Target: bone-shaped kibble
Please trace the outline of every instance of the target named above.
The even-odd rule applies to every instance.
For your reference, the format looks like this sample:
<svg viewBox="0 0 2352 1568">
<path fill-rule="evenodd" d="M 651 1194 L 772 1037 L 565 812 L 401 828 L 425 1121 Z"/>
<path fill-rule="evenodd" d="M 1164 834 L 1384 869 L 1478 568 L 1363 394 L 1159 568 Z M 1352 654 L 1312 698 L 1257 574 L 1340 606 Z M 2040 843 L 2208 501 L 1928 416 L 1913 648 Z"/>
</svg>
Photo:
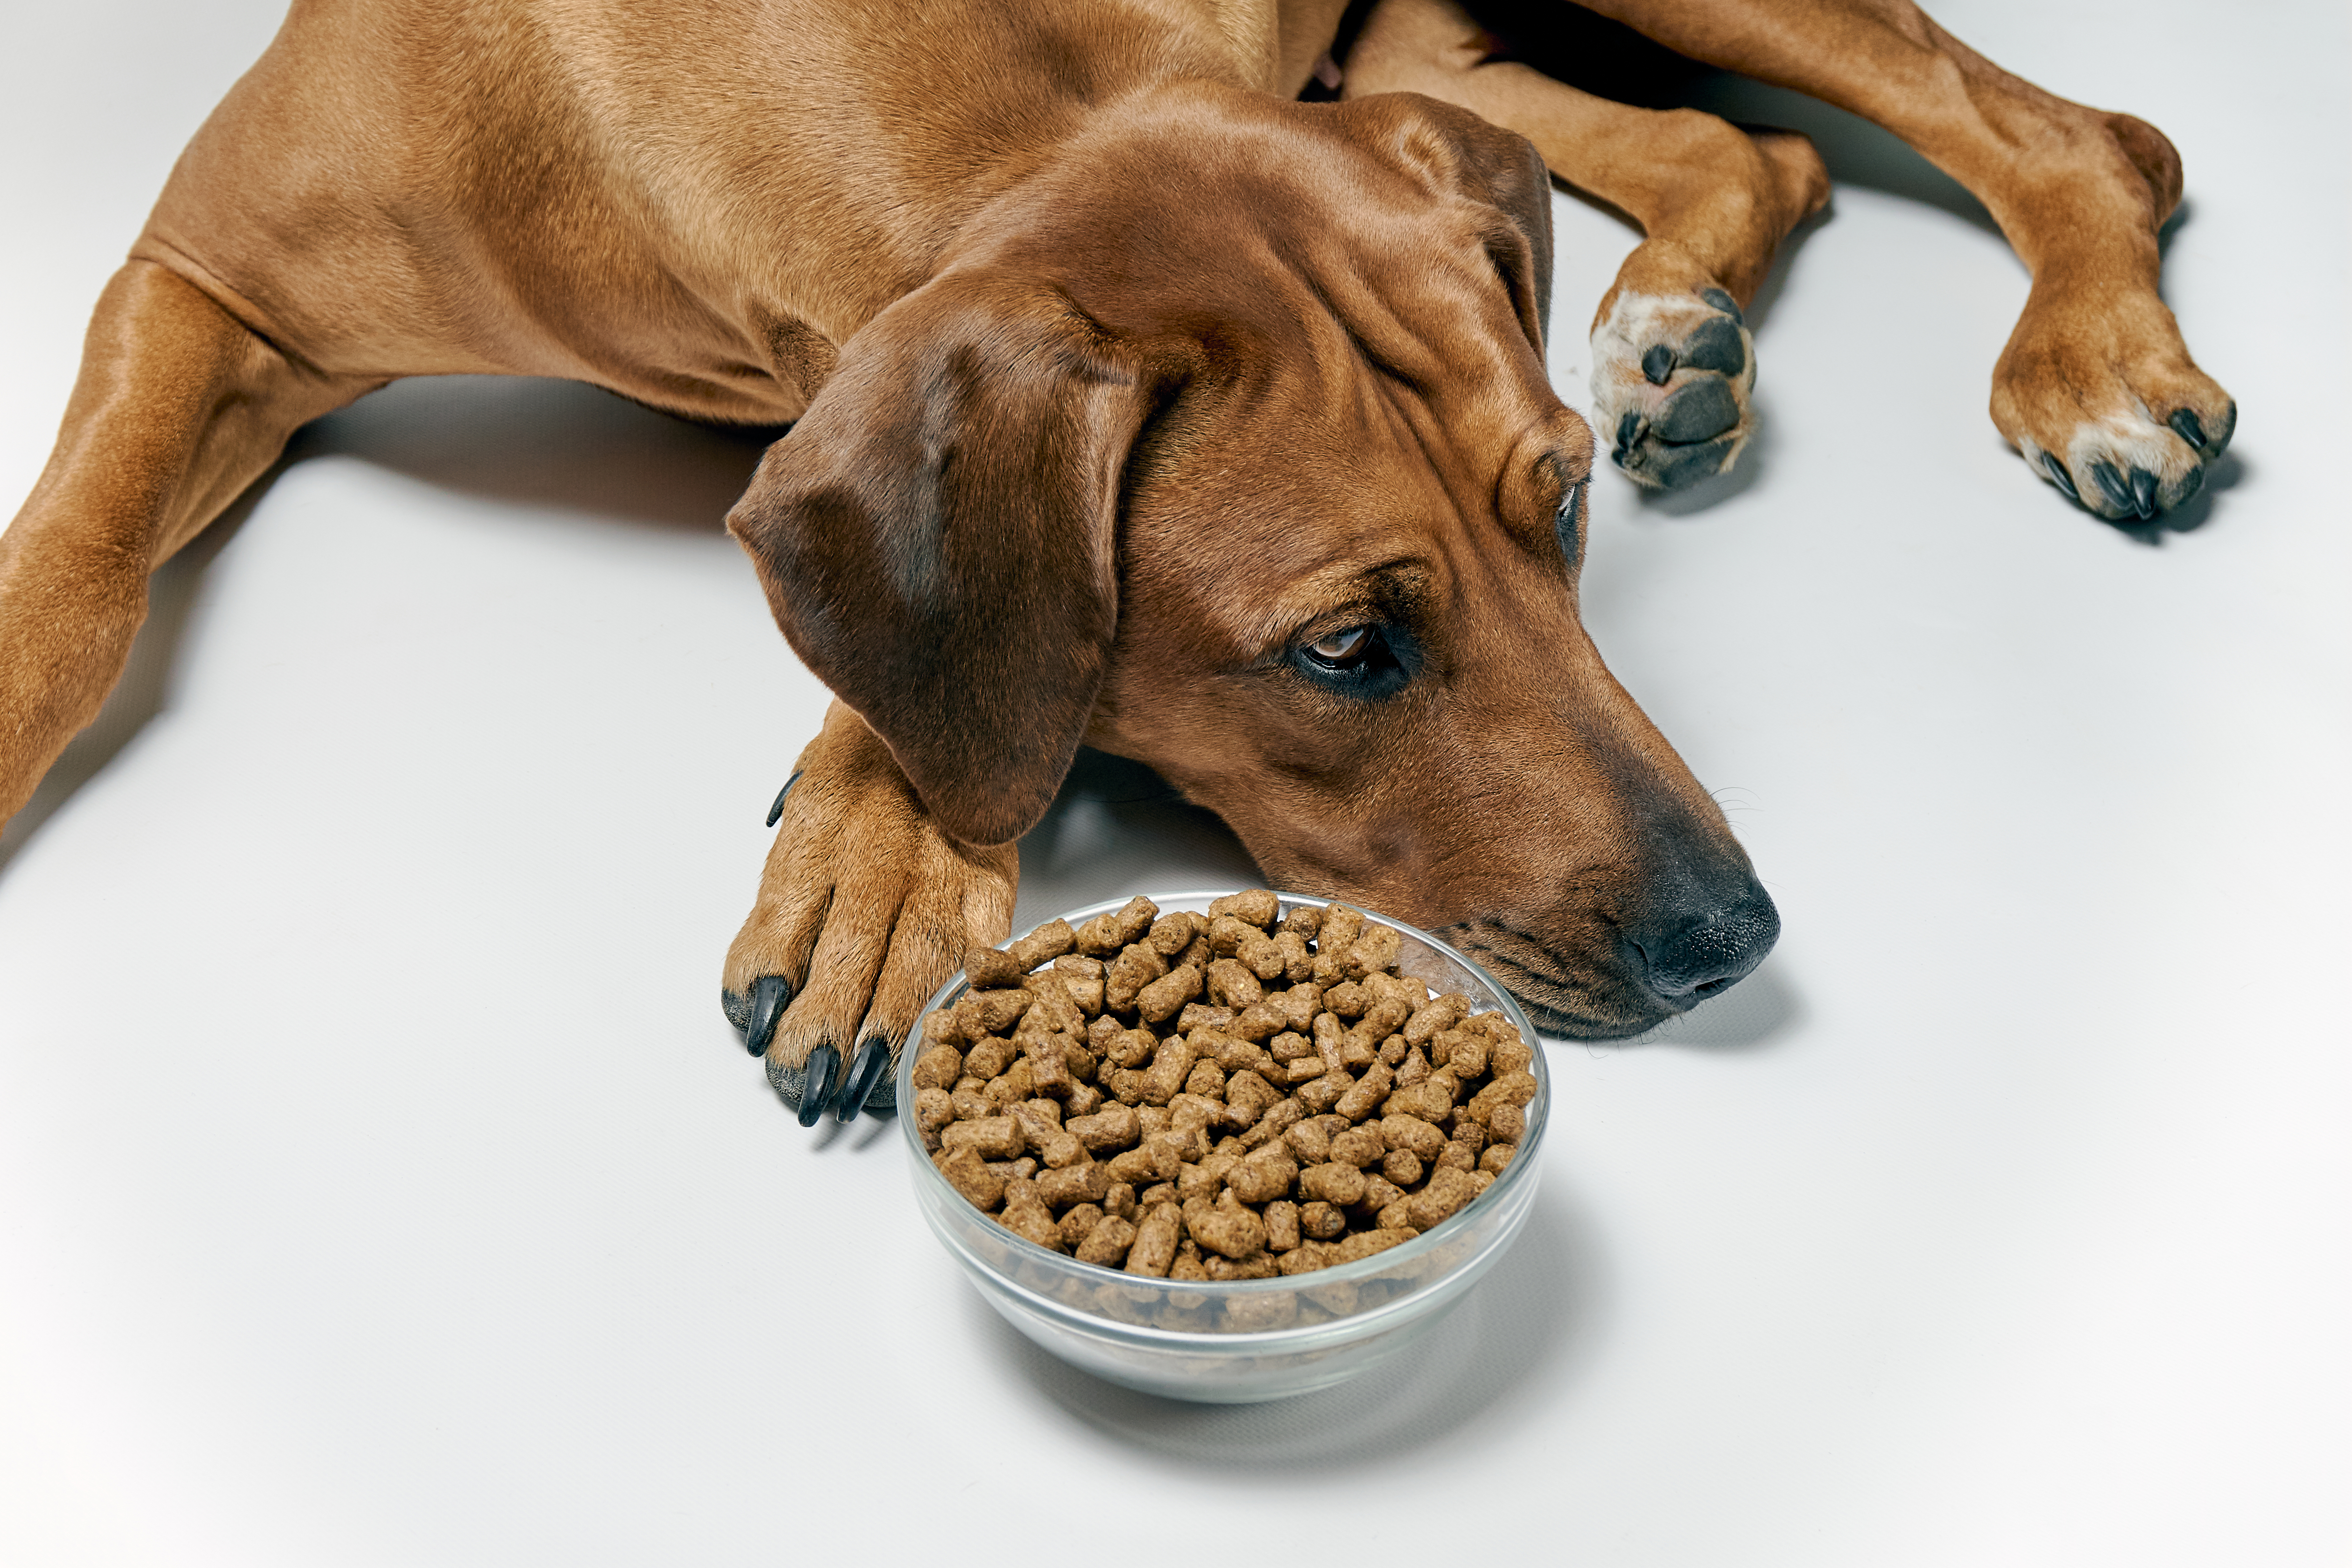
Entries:
<svg viewBox="0 0 2352 1568">
<path fill-rule="evenodd" d="M 1439 1032 L 1452 1028 L 1469 1013 L 1469 1004 L 1466 998 L 1458 993 L 1445 993 L 1428 1001 L 1413 1012 L 1401 1030 L 1409 1045 L 1424 1046 Z"/>
</svg>

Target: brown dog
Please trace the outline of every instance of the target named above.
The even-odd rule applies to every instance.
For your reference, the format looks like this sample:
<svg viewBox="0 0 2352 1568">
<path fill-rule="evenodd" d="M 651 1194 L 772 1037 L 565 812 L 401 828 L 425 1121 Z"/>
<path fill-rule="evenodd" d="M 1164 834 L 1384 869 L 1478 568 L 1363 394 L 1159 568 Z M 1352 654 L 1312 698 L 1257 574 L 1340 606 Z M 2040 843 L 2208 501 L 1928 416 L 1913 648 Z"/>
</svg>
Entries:
<svg viewBox="0 0 2352 1568">
<path fill-rule="evenodd" d="M 300 423 L 404 374 L 490 372 L 574 377 L 705 420 L 794 423 L 730 517 L 795 650 L 840 697 L 795 772 L 755 907 L 726 959 L 728 1007 L 805 1120 L 879 1099 L 887 1057 L 965 949 L 1008 929 L 1020 834 L 1045 810 L 1081 741 L 1148 762 L 1233 825 L 1271 878 L 1447 930 L 1567 1033 L 1634 1033 L 1746 975 L 1773 942 L 1778 918 L 1717 808 L 1604 668 L 1576 617 L 1591 434 L 1544 374 L 1550 172 L 1634 214 L 1648 232 L 1598 313 L 1595 384 L 1614 457 L 1645 483 L 1670 484 L 1729 465 L 1746 436 L 1755 355 L 1739 313 L 1780 239 L 1828 191 L 1804 139 L 1607 103 L 1510 63 L 1451 0 L 940 0 L 928 4 L 299 0 L 278 41 L 194 139 L 97 316 L 55 456 L 0 548 L 0 817 L 14 811 L 114 683 L 144 612 L 147 576 L 257 476 Z M 1995 375 L 1994 420 L 2043 476 L 2106 517 L 2146 517 L 2189 496 L 2231 433 L 2234 405 L 2190 361 L 2157 292 L 2157 228 L 2179 195 L 2178 159 L 2151 127 L 2055 99 L 1974 57 L 1903 0 L 1613 0 L 1593 7 L 1687 55 L 1812 93 L 1893 128 L 1982 197 L 2035 271 L 2033 295 Z M 1296 101 L 1343 26 L 1343 103 Z"/>
</svg>

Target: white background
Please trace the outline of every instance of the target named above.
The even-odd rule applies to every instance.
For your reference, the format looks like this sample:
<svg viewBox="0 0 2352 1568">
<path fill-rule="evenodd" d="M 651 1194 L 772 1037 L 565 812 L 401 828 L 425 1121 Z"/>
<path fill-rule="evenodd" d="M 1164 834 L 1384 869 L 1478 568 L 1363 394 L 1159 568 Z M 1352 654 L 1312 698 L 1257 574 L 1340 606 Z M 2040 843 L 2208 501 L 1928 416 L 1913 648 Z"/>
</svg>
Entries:
<svg viewBox="0 0 2352 1568">
<path fill-rule="evenodd" d="M 1814 112 L 1841 185 L 1758 304 L 1762 432 L 1737 476 L 1664 503 L 1602 478 L 1584 598 L 1602 651 L 1732 815 L 1785 916 L 1781 947 L 1755 978 L 1653 1040 L 1552 1049 L 1560 1095 L 1538 1210 L 1512 1255 L 1408 1364 L 1335 1394 L 1244 1411 L 1161 1405 L 1061 1371 L 994 1321 L 919 1225 L 889 1125 L 803 1133 L 720 1019 L 718 968 L 766 848 L 761 814 L 821 710 L 719 520 L 757 452 L 583 389 L 488 382 L 404 384 L 310 432 L 268 487 L 163 574 L 130 680 L 0 845 L 0 1559 L 11 1563 L 456 1564 L 1039 1560 L 1454 1556 L 1634 1565 L 2321 1564 L 2345 1562 L 2347 1531 L 2347 806 L 2346 16 L 2342 5 L 1973 3 L 1941 8 L 1954 30 L 2033 80 L 2158 122 L 2186 156 L 2189 211 L 2169 237 L 2168 292 L 2201 361 L 2242 402 L 2239 442 L 2179 532 L 2141 543 L 2067 507 L 2004 448 L 1985 417 L 1986 376 L 2025 292 L 2023 274 L 1965 196 L 1876 132 Z M 272 5 L 84 0 L 10 14 L 0 59 L 0 491 L 13 506 L 46 456 L 91 304 L 189 132 L 273 30 Z M 1087 768 L 1024 852 L 1024 921 L 1107 894 L 1248 874 L 1223 830 L 1110 765 Z M 1583 402 L 1582 324 L 1633 235 L 1563 196 L 1555 374 Z"/>
</svg>

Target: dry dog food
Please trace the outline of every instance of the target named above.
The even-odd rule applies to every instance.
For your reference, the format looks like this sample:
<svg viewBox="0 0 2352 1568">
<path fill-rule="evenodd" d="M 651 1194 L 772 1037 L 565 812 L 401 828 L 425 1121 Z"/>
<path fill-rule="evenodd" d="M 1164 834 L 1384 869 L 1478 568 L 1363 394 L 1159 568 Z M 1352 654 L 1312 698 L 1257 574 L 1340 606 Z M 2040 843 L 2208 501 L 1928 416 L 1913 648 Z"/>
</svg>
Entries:
<svg viewBox="0 0 2352 1568">
<path fill-rule="evenodd" d="M 1075 928 L 1058 919 L 1003 949 L 974 949 L 965 966 L 971 988 L 952 1007 L 929 1015 L 913 1071 L 915 1124 L 943 1176 L 976 1207 L 1034 1243 L 1128 1275 L 1173 1281 L 1232 1281 L 1294 1275 L 1370 1257 L 1441 1224 L 1477 1197 L 1512 1160 L 1536 1087 L 1530 1047 L 1500 1011 L 1475 1013 L 1461 994 L 1436 995 L 1398 971 L 1400 933 L 1341 904 L 1280 914 L 1276 894 L 1260 889 L 1215 900 L 1207 915 L 1160 912 L 1144 897 Z"/>
</svg>

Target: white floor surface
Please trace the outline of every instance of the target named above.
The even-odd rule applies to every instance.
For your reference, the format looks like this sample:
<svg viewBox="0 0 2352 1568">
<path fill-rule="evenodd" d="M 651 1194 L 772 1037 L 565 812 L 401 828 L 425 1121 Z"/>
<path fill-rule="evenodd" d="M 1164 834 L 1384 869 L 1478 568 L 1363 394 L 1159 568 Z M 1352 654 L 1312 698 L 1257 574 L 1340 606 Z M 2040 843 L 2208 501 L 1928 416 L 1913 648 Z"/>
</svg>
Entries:
<svg viewBox="0 0 2352 1568">
<path fill-rule="evenodd" d="M 1781 946 L 1755 978 L 1648 1041 L 1551 1049 L 1560 1094 L 1539 1206 L 1517 1249 L 1410 1363 L 1341 1392 L 1253 1410 L 1191 1409 L 1104 1387 L 1033 1354 L 962 1283 L 914 1213 L 894 1128 L 803 1133 L 719 1018 L 718 967 L 765 852 L 761 814 L 822 709 L 719 521 L 757 450 L 575 387 L 493 382 L 404 383 L 309 432 L 276 478 L 163 576 L 130 681 L 0 844 L 0 1562 L 15 1564 L 590 1564 L 858 1562 L 1530 1561 L 1667 1568 L 2344 1563 L 2352 1553 L 2352 1030 L 2346 1024 L 2352 642 L 2347 633 L 2345 7 L 1968 0 L 1938 16 L 2023 76 L 2160 123 L 2186 155 L 2189 208 L 2168 239 L 2168 295 L 2202 363 L 2241 400 L 2239 441 L 2180 531 L 2142 543 L 2067 507 L 2002 445 L 1985 415 L 1987 374 L 2026 291 L 2021 268 L 1957 189 L 1877 133 L 1814 111 L 1840 182 L 1832 214 L 1800 235 L 1756 310 L 1763 430 L 1738 475 L 1664 502 L 1603 476 L 1584 595 L 1600 647 L 1732 816 L 1785 915 Z M 89 308 L 189 132 L 275 27 L 272 5 L 91 1 L 10 15 L 0 60 L 0 500 L 29 488 L 57 426 Z M 1231 838 L 1117 767 L 1089 765 L 1024 851 L 1024 920 L 1111 893 L 1249 874 Z M 1564 396 L 1585 402 L 1582 323 L 1633 235 L 1563 195 L 1554 368 Z"/>
</svg>

